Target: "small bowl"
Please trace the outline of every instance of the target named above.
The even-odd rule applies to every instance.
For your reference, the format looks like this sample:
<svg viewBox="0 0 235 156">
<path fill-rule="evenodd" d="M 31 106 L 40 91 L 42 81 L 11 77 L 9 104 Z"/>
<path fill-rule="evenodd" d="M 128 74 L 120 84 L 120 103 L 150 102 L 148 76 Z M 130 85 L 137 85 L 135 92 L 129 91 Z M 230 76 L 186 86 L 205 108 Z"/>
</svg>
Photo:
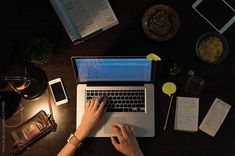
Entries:
<svg viewBox="0 0 235 156">
<path fill-rule="evenodd" d="M 153 6 L 152 6 L 146 10 L 142 18 L 142 28 L 145 34 L 150 38 L 156 41 L 165 41 L 170 39 L 175 36 L 179 29 L 180 24 L 179 17 L 175 10 L 169 6 L 162 4 L 158 4 Z"/>
<path fill-rule="evenodd" d="M 224 60 L 227 56 L 229 51 L 229 45 L 225 37 L 218 33 L 213 32 L 209 32 L 201 36 L 198 40 L 196 44 L 196 51 L 197 55 L 200 59 L 202 61 L 206 63 L 213 64 L 217 64 Z"/>
</svg>

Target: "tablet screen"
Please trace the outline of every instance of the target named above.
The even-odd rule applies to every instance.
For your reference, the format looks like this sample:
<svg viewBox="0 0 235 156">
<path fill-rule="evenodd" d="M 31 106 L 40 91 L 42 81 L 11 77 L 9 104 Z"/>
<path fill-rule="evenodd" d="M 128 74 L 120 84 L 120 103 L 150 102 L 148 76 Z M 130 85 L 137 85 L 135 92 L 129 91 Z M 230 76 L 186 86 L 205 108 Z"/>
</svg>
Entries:
<svg viewBox="0 0 235 156">
<path fill-rule="evenodd" d="M 223 0 L 227 3 L 235 10 L 235 0 Z"/>
<path fill-rule="evenodd" d="M 221 0 L 204 0 L 199 3 L 198 4 L 194 9 L 198 11 L 198 13 L 202 16 L 215 28 L 219 31 L 227 24 L 232 21 L 230 21 L 235 15 L 235 13 L 233 9 L 228 3 L 228 2 Z M 228 0 L 226 1 L 230 1 L 234 2 L 232 0 Z"/>
</svg>

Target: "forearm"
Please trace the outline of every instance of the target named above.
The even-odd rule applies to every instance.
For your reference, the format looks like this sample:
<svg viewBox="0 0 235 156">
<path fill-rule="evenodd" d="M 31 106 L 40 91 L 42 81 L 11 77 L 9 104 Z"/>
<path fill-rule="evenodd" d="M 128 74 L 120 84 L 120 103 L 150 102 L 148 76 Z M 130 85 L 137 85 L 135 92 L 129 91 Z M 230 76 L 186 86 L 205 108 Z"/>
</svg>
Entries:
<svg viewBox="0 0 235 156">
<path fill-rule="evenodd" d="M 142 152 L 143 151 L 138 151 L 132 154 L 128 155 L 125 156 L 144 156 Z"/>
<path fill-rule="evenodd" d="M 69 139 L 68 137 L 68 142 L 58 154 L 58 156 L 73 156 L 77 149 L 78 148 L 81 146 L 83 141 L 95 127 L 100 119 L 101 116 L 106 102 L 106 97 L 100 104 L 101 99 L 100 97 L 98 98 L 94 98 L 90 100 L 87 101 L 85 107 L 85 111 L 83 115 L 82 120 L 79 127 L 77 128 L 75 133 L 70 135 Z"/>
<path fill-rule="evenodd" d="M 78 147 L 78 144 L 76 145 L 73 144 L 69 142 L 69 143 L 66 144 L 63 148 L 58 154 L 58 156 L 73 156 L 75 153 Z M 85 138 L 86 137 L 82 131 L 78 128 L 74 134 L 74 136 L 80 141 L 78 142 L 82 142 Z"/>
<path fill-rule="evenodd" d="M 60 152 L 59 152 L 57 156 L 73 156 L 77 149 L 77 147 L 69 143 L 67 143 Z"/>
</svg>

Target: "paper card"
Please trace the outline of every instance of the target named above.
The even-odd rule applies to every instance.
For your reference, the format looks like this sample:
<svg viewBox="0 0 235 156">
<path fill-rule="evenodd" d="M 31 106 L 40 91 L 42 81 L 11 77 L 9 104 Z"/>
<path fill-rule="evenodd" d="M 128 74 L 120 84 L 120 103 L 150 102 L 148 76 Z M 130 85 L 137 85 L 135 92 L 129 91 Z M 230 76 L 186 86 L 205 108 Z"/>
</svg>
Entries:
<svg viewBox="0 0 235 156">
<path fill-rule="evenodd" d="M 219 129 L 225 118 L 227 114 L 231 107 L 230 105 L 221 100 L 217 98 L 216 98 L 213 103 L 205 117 L 199 127 L 199 129 L 212 136 L 213 137 L 214 137 Z"/>
<path fill-rule="evenodd" d="M 175 130 L 190 131 L 197 131 L 198 129 L 198 121 L 199 103 L 199 98 L 185 97 L 177 97 L 176 102 L 175 122 L 174 128 Z"/>
</svg>

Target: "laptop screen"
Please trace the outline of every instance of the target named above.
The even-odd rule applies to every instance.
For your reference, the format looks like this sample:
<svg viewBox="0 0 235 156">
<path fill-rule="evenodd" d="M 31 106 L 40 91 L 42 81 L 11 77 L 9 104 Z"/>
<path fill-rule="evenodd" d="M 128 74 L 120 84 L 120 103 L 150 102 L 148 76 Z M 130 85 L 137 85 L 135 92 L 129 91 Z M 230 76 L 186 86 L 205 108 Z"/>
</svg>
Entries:
<svg viewBox="0 0 235 156">
<path fill-rule="evenodd" d="M 97 58 L 93 59 L 79 58 L 73 58 L 73 60 L 76 76 L 78 78 L 79 82 L 108 82 L 131 81 L 136 81 L 134 82 L 142 81 L 144 82 L 151 81 L 152 63 L 152 61 L 145 58 Z"/>
</svg>

